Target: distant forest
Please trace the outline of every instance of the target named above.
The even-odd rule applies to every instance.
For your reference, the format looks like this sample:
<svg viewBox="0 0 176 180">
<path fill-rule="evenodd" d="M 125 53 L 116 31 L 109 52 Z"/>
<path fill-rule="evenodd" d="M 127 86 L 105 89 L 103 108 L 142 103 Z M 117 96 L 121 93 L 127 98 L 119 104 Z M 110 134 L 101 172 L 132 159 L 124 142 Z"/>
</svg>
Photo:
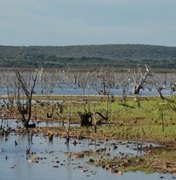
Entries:
<svg viewBox="0 0 176 180">
<path fill-rule="evenodd" d="M 123 45 L 117 44 L 119 45 L 91 45 L 69 46 L 26 46 L 22 47 L 18 46 L 0 46 L 0 68 L 17 68 L 15 67 L 27 68 L 41 67 L 48 68 L 66 68 L 70 67 L 75 69 L 94 68 L 104 67 L 115 68 L 121 70 L 129 68 L 135 68 L 140 65 L 140 66 L 146 64 L 152 68 L 158 70 L 176 70 L 176 47 L 159 46 L 149 45 L 145 45 L 129 44 Z"/>
</svg>

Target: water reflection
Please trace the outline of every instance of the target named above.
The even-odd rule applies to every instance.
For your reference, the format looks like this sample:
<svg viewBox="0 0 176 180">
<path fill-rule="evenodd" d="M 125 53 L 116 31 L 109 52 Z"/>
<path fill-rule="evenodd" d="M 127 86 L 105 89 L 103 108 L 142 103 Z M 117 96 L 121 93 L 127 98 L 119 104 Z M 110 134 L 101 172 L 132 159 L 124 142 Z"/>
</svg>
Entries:
<svg viewBox="0 0 176 180">
<path fill-rule="evenodd" d="M 127 142 L 111 141 L 106 142 L 100 141 L 93 142 L 90 140 L 85 140 L 79 141 L 75 146 L 73 138 L 69 144 L 65 144 L 65 139 L 54 137 L 53 143 L 49 142 L 47 137 L 41 135 L 37 135 L 39 136 L 29 134 L 21 136 L 11 133 L 8 137 L 8 141 L 6 141 L 4 137 L 0 136 L 0 167 L 1 171 L 0 175 L 0 179 L 4 180 L 6 179 L 21 180 L 25 179 L 29 180 L 34 179 L 42 179 L 46 180 L 51 179 L 53 180 L 58 179 L 73 180 L 96 179 L 100 180 L 105 179 L 116 179 L 117 175 L 105 171 L 100 168 L 92 167 L 86 163 L 87 159 L 85 158 L 81 159 L 77 159 L 73 156 L 69 156 L 64 153 L 74 152 L 78 152 L 84 150 L 96 150 L 105 147 L 111 147 L 110 151 L 112 156 L 117 155 L 121 152 L 135 155 L 138 153 L 136 149 L 135 151 L 136 144 L 132 142 L 127 145 Z M 168 178 L 166 179 L 171 179 L 173 175 L 169 175 L 157 174 L 157 173 L 148 175 L 143 173 L 138 172 L 136 173 L 125 173 L 121 178 L 122 180 L 131 179 L 152 179 L 150 180 L 159 179 L 161 175 Z M 29 161 L 29 157 L 26 156 L 26 149 L 30 147 L 31 151 L 40 159 L 38 161 L 34 162 Z M 119 146 L 116 150 L 112 150 L 112 146 L 113 142 Z M 15 140 L 18 143 L 15 146 Z"/>
<path fill-rule="evenodd" d="M 63 88 L 53 87 L 53 89 L 52 93 L 47 93 L 45 94 L 56 95 L 83 95 L 83 89 L 79 87 L 67 86 L 64 84 L 63 83 Z M 140 95 L 145 96 L 154 96 L 159 95 L 157 90 L 153 88 L 154 89 L 149 89 L 145 88 L 147 89 L 141 89 L 140 94 Z M 93 88 L 89 89 L 88 88 L 84 90 L 84 95 L 99 95 L 98 91 L 96 89 L 92 87 Z M 119 96 L 123 95 L 122 94 L 122 90 L 123 89 L 114 87 L 110 89 L 111 94 Z M 162 94 L 165 96 L 167 95 L 171 95 L 176 94 L 176 91 L 173 91 L 169 89 L 171 88 L 167 88 L 162 90 Z M 39 86 L 38 85 L 35 89 L 35 95 L 44 95 L 41 92 L 41 87 Z M 7 95 L 7 91 L 6 88 L 0 87 L 0 95 Z M 126 94 L 127 96 L 132 95 L 132 88 L 128 88 L 130 89 L 126 91 Z M 2 101 L 0 101 L 0 105 L 2 104 L 3 106 L 4 102 Z"/>
<path fill-rule="evenodd" d="M 53 141 L 49 141 L 48 137 L 41 135 L 43 134 L 36 135 L 30 132 L 24 135 L 19 135 L 12 131 L 9 135 L 5 136 L 0 135 L 0 167 L 1 171 L 0 175 L 0 179 L 4 180 L 7 179 L 19 180 L 26 179 L 54 179 L 76 180 L 93 179 L 104 179 L 108 178 L 115 179 L 117 175 L 108 172 L 100 168 L 95 167 L 91 166 L 86 163 L 89 159 L 89 157 L 80 159 L 78 159 L 73 156 L 67 155 L 72 153 L 89 150 L 95 151 L 104 150 L 105 154 L 109 154 L 109 158 L 120 155 L 126 155 L 139 156 L 143 155 L 143 151 L 138 151 L 138 146 L 148 146 L 152 144 L 135 142 L 115 141 L 87 140 L 89 139 L 81 140 L 76 140 L 75 144 L 75 139 L 71 139 L 69 143 L 65 143 L 65 139 L 57 137 L 53 137 Z M 163 176 L 171 179 L 172 175 L 155 174 L 147 175 L 143 173 L 138 172 L 136 173 L 125 173 L 121 178 L 122 180 L 131 179 L 150 179 L 152 180 L 157 179 Z M 3 128 L 10 128 L 14 129 L 21 126 L 20 122 L 13 120 L 8 120 L 8 125 L 5 119 L 3 123 Z M 50 124 L 48 122 L 47 126 L 58 126 L 58 123 Z M 40 123 L 38 124 L 43 126 L 47 124 Z M 34 161 L 31 159 L 36 157 L 38 158 Z"/>
</svg>

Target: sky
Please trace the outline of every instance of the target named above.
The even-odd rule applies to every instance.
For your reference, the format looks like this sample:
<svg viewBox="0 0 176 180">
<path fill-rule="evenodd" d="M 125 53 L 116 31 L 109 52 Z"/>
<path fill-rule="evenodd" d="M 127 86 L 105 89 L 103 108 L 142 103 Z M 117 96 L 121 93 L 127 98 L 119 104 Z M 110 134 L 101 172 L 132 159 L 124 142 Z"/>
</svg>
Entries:
<svg viewBox="0 0 176 180">
<path fill-rule="evenodd" d="M 32 45 L 55 46 L 81 45 L 104 44 L 148 44 L 153 45 L 176 46 L 176 0 L 0 0 L 0 45 L 28 46 Z"/>
</svg>

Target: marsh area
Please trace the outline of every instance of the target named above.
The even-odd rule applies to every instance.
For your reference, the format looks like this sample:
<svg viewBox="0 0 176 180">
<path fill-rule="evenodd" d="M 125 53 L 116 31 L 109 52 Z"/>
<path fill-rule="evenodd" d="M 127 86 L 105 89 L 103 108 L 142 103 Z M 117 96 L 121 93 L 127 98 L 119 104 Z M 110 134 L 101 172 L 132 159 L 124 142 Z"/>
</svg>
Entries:
<svg viewBox="0 0 176 180">
<path fill-rule="evenodd" d="M 58 179 L 58 177 L 64 179 L 114 179 L 118 176 L 122 179 L 176 179 L 176 169 L 176 130 L 176 103 L 174 74 L 155 74 L 153 80 L 149 74 L 149 70 L 145 67 L 144 72 L 135 72 L 133 79 L 129 73 L 123 73 L 119 74 L 106 72 L 84 72 L 61 71 L 45 72 L 41 71 L 5 72 L 1 73 L 0 90 L 1 97 L 0 102 L 1 129 L 0 130 L 0 167 L 1 171 L 0 178 L 4 180 L 8 179 Z M 138 87 L 135 95 L 133 90 Z M 133 86 L 135 82 L 137 86 Z"/>
<path fill-rule="evenodd" d="M 31 132 L 24 134 L 19 134 L 15 130 L 5 137 L 0 136 L 0 166 L 1 172 L 0 176 L 2 180 L 11 179 L 15 180 L 32 179 L 52 179 L 54 180 L 60 178 L 65 180 L 84 179 L 114 179 L 120 176 L 122 176 L 118 178 L 125 180 L 129 179 L 150 179 L 152 180 L 164 178 L 167 179 L 173 179 L 176 177 L 172 174 L 154 173 L 148 174 L 139 171 L 137 172 L 126 172 L 118 175 L 119 169 L 116 174 L 101 168 L 90 164 L 89 161 L 91 157 L 78 158 L 76 155 L 77 153 L 85 151 L 97 152 L 102 149 L 106 147 L 106 151 L 102 154 L 92 157 L 95 159 L 101 158 L 98 156 L 106 156 L 110 159 L 116 156 L 129 156 L 143 156 L 144 152 L 137 150 L 138 143 L 140 142 L 112 140 L 107 141 L 105 140 L 97 140 L 87 139 L 77 140 L 76 145 L 74 142 L 75 138 L 71 138 L 70 144 L 65 144 L 65 138 L 57 136 L 55 136 L 52 142 L 49 142 L 48 137 L 42 134 L 34 134 L 31 138 Z M 9 122 L 9 127 L 16 128 L 15 125 L 20 125 L 15 121 Z M 25 152 L 30 148 L 32 155 L 30 156 Z M 147 146 L 152 145 L 149 143 L 142 142 L 143 146 Z M 118 148 L 114 149 L 114 143 Z"/>
</svg>

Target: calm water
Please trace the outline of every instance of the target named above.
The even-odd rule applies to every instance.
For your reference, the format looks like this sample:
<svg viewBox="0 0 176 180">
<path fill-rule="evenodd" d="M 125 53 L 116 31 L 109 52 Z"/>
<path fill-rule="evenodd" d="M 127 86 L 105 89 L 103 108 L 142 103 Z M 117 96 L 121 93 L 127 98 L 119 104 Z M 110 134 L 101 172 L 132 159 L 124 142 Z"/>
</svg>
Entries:
<svg viewBox="0 0 176 180">
<path fill-rule="evenodd" d="M 96 150 L 103 147 L 108 147 L 106 153 L 110 152 L 111 157 L 119 155 L 121 153 L 133 155 L 142 155 L 142 153 L 135 150 L 138 144 L 134 142 L 129 142 L 129 145 L 127 142 L 113 141 L 109 141 L 105 142 L 101 141 L 96 141 L 96 143 L 90 140 L 80 140 L 77 145 L 72 144 L 73 140 L 71 138 L 71 143 L 68 145 L 65 144 L 65 139 L 57 137 L 54 138 L 52 143 L 48 141 L 48 138 L 42 135 L 36 135 L 32 137 L 32 142 L 27 135 L 20 136 L 12 133 L 6 138 L 0 136 L 0 180 L 34 180 L 32 179 L 41 180 L 56 180 L 60 179 L 65 180 L 83 180 L 92 179 L 98 180 L 107 179 L 111 180 L 116 179 L 126 180 L 128 179 L 135 180 L 140 179 L 146 180 L 151 179 L 149 180 L 161 179 L 162 176 L 166 179 L 174 179 L 173 175 L 169 174 L 160 174 L 156 173 L 152 174 L 147 174 L 140 172 L 130 173 L 126 173 L 119 177 L 115 174 L 112 174 L 100 168 L 95 167 L 87 164 L 88 158 L 78 159 L 73 156 L 69 156 L 65 153 L 72 152 L 79 152 L 85 150 Z M 31 148 L 31 151 L 35 153 L 36 156 L 40 158 L 38 163 L 32 162 L 27 158 L 26 153 L 26 149 Z M 112 148 L 112 143 L 115 143 L 118 147 L 115 151 Z M 15 121 L 8 125 L 15 125 Z M 14 144 L 16 140 L 17 145 Z"/>
<path fill-rule="evenodd" d="M 52 88 L 52 92 L 48 91 L 45 92 L 45 94 L 56 95 L 83 95 L 83 89 L 75 85 L 68 85 L 64 84 L 60 87 L 58 87 L 56 86 Z M 155 88 L 150 90 L 146 89 L 140 91 L 140 95 L 145 96 L 152 96 L 159 95 Z M 86 88 L 84 92 L 84 95 L 98 95 L 98 90 L 97 92 L 96 88 L 92 88 L 90 89 Z M 122 94 L 122 89 L 118 88 L 111 88 L 110 91 L 111 94 L 121 96 Z M 176 92 L 174 92 L 169 89 L 163 89 L 162 91 L 163 95 L 169 95 L 176 94 Z M 35 86 L 35 94 L 38 95 L 42 95 L 42 90 L 41 86 L 37 86 L 36 88 Z M 0 90 L 0 95 L 7 95 L 7 91 L 6 87 L 2 87 L 1 85 Z M 132 93 L 132 87 L 130 87 L 128 91 L 126 93 L 127 95 L 131 95 Z M 14 90 L 10 88 L 10 89 L 13 93 Z"/>
<path fill-rule="evenodd" d="M 40 136 L 35 136 L 32 140 L 32 144 L 29 144 L 27 136 L 16 136 L 12 134 L 8 137 L 8 141 L 3 138 L 0 139 L 1 145 L 0 162 L 0 180 L 7 180 L 14 179 L 12 180 L 35 179 L 40 179 L 44 180 L 53 179 L 77 180 L 88 179 L 116 179 L 117 175 L 108 172 L 99 168 L 94 167 L 87 164 L 85 159 L 77 159 L 73 156 L 74 157 L 68 157 L 64 152 L 78 152 L 81 150 L 86 150 L 90 149 L 95 150 L 95 149 L 105 145 L 108 146 L 110 142 L 106 142 L 107 144 L 101 142 L 97 142 L 98 147 L 94 145 L 90 145 L 90 140 L 85 140 L 74 146 L 71 142 L 69 146 L 64 143 L 66 139 L 54 138 L 53 143 L 49 143 L 47 138 Z M 161 175 L 167 179 L 172 179 L 172 175 L 154 174 L 146 174 L 138 172 L 136 173 L 126 173 L 122 176 L 117 178 L 124 180 L 129 179 L 160 179 Z M 38 163 L 33 163 L 26 159 L 26 149 L 30 146 L 32 151 L 36 153 L 36 157 L 37 156 L 41 158 Z M 130 144 L 128 148 L 126 147 L 126 143 L 118 146 L 118 151 L 114 152 L 117 156 L 120 150 L 124 153 L 131 153 L 136 154 L 137 152 L 133 150 L 134 144 Z M 18 145 L 16 147 L 14 141 L 16 140 Z"/>
</svg>

